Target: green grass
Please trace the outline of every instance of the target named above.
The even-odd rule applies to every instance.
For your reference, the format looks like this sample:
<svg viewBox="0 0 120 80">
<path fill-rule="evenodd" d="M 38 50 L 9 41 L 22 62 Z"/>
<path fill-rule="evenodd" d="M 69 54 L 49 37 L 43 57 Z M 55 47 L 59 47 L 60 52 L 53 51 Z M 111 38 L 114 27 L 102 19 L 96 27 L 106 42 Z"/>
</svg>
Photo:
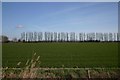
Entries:
<svg viewBox="0 0 120 80">
<path fill-rule="evenodd" d="M 20 68 L 21 67 L 24 67 L 27 60 L 32 58 L 33 54 L 36 52 L 37 55 L 40 56 L 40 60 L 41 62 L 40 66 L 43 67 L 62 67 L 63 64 L 65 68 L 66 67 L 77 67 L 75 66 L 82 67 L 117 67 L 118 65 L 118 43 L 114 43 L 110 42 L 112 43 L 7 43 L 3 44 L 2 63 L 3 67 L 20 67 L 16 64 L 19 62 L 21 62 Z"/>
</svg>

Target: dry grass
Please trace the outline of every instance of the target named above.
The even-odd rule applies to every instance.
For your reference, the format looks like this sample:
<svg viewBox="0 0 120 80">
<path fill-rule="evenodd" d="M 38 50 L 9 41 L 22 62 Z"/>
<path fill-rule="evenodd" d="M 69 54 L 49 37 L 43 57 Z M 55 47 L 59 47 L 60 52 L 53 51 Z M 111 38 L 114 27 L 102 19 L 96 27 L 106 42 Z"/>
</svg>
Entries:
<svg viewBox="0 0 120 80">
<path fill-rule="evenodd" d="M 112 69 L 111 67 L 111 69 L 95 68 L 96 69 L 92 68 L 93 69 L 89 68 L 64 68 L 64 65 L 62 65 L 62 68 L 41 68 L 38 66 L 41 62 L 40 61 L 40 56 L 36 56 L 36 54 L 35 52 L 31 60 L 29 59 L 26 61 L 25 68 L 11 68 L 5 67 L 7 68 L 1 69 L 3 70 L 2 74 L 2 78 L 119 78 L 120 74 L 119 76 L 120 69 L 118 68 Z M 22 62 L 18 62 L 17 65 L 18 66 L 20 66 Z"/>
</svg>

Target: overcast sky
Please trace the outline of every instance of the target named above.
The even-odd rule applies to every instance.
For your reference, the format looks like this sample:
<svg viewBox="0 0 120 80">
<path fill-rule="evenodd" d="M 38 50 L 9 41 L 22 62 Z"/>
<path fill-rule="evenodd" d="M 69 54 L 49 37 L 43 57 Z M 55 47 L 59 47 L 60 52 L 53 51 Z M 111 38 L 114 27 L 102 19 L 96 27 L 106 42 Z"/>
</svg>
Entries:
<svg viewBox="0 0 120 80">
<path fill-rule="evenodd" d="M 38 32 L 42 31 L 42 32 L 46 31 L 57 32 L 77 32 L 75 33 L 82 32 L 117 32 L 118 30 L 118 3 L 116 2 L 38 2 L 40 3 L 36 2 L 16 2 L 12 3 L 14 2 L 7 3 L 9 2 L 3 2 L 2 5 L 2 19 L 3 25 L 2 23 L 3 29 L 3 34 L 6 35 L 11 38 L 17 37 L 18 38 L 20 37 L 20 33 L 23 32 L 27 32 L 31 31 L 34 32 L 34 31 Z"/>
</svg>

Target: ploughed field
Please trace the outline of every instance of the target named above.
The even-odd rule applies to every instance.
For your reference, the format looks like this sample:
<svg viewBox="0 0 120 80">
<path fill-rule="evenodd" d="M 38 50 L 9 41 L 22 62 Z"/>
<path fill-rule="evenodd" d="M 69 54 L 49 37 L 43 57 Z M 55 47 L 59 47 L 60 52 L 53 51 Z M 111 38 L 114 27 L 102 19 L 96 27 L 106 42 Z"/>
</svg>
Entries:
<svg viewBox="0 0 120 80">
<path fill-rule="evenodd" d="M 69 68 L 78 67 L 86 67 L 84 68 L 91 67 L 117 67 L 118 65 L 118 43 L 112 42 L 92 42 L 84 42 L 70 43 L 65 42 L 61 43 L 58 42 L 54 43 L 56 42 L 49 43 L 46 42 L 42 43 L 3 43 L 2 50 L 2 66 L 5 67 L 25 67 L 25 65 L 28 59 L 31 60 L 35 52 L 37 56 L 40 56 L 40 64 L 37 64 L 41 67 L 53 67 L 51 68 L 58 67 L 56 68 L 63 67 Z M 21 63 L 19 66 L 17 65 L 20 61 Z"/>
</svg>

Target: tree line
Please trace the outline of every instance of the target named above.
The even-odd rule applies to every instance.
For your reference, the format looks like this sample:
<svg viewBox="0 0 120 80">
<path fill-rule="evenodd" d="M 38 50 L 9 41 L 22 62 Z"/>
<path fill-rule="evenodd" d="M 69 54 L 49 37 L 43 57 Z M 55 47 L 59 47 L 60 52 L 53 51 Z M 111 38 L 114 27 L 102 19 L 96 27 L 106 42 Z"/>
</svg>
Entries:
<svg viewBox="0 0 120 80">
<path fill-rule="evenodd" d="M 70 33 L 66 32 L 23 32 L 22 31 L 21 36 L 19 39 L 15 38 L 14 38 L 11 40 L 8 39 L 10 38 L 4 35 L 0 36 L 0 42 L 6 43 L 7 42 L 119 42 L 120 40 L 120 33 L 82 33 L 68 32 Z"/>
<path fill-rule="evenodd" d="M 70 33 L 66 32 L 24 32 L 20 34 L 22 35 L 21 36 L 20 41 L 25 42 L 98 42 L 102 41 L 100 42 L 104 41 L 108 42 L 112 41 L 117 42 L 115 41 L 120 41 L 120 33 L 93 33 L 95 32 L 91 33 L 83 33 L 82 31 L 82 33 L 68 32 Z"/>
</svg>

